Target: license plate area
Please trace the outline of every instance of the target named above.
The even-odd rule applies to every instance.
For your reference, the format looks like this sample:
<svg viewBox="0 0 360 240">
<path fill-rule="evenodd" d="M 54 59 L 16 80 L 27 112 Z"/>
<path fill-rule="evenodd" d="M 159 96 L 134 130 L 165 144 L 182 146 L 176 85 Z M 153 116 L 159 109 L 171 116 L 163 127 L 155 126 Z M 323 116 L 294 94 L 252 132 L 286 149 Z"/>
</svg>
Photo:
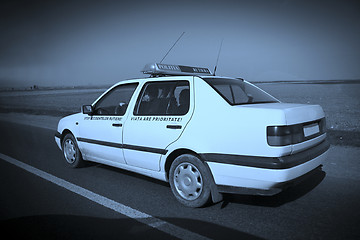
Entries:
<svg viewBox="0 0 360 240">
<path fill-rule="evenodd" d="M 304 134 L 305 138 L 319 133 L 320 131 L 319 124 L 317 123 L 312 123 L 314 124 L 305 125 L 303 129 Z"/>
</svg>

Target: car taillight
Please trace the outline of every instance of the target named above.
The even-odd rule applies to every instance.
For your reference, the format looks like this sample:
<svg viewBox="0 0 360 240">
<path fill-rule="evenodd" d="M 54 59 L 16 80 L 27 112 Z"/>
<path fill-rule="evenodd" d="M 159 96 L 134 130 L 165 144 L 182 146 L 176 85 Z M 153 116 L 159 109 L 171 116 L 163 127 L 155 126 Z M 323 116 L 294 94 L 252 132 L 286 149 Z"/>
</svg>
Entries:
<svg viewBox="0 0 360 240">
<path fill-rule="evenodd" d="M 281 126 L 267 126 L 267 141 L 270 146 L 285 146 L 302 142 L 318 136 L 325 133 L 326 128 L 325 117 L 316 121 L 298 124 L 293 125 Z M 304 127 L 313 124 L 318 124 L 319 128 L 318 132 L 313 134 L 310 136 L 304 136 Z"/>
<path fill-rule="evenodd" d="M 321 133 L 325 133 L 326 131 L 326 120 L 327 119 L 323 118 L 321 120 L 320 118 L 319 125 L 320 131 Z"/>
</svg>

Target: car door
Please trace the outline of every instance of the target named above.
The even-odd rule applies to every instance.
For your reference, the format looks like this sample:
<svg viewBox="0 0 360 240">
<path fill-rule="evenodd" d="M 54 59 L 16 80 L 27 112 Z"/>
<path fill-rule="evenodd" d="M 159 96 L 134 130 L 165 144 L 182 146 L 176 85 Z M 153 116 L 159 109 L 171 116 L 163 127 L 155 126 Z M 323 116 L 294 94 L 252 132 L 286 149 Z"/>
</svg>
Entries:
<svg viewBox="0 0 360 240">
<path fill-rule="evenodd" d="M 178 139 L 192 115 L 193 110 L 194 94 L 192 87 L 192 77 L 190 81 L 186 80 L 162 81 L 149 81 L 144 84 L 138 98 L 133 111 L 129 112 L 123 131 L 123 138 L 124 156 L 127 164 L 134 166 L 156 171 L 160 171 L 160 160 L 161 156 L 166 154 L 166 150 L 167 146 Z"/>
<path fill-rule="evenodd" d="M 100 98 L 93 106 L 93 115 L 84 115 L 84 120 L 79 123 L 79 131 L 80 135 L 78 138 L 80 148 L 86 159 L 99 162 L 108 162 L 106 161 L 121 163 L 125 163 L 122 147 L 122 129 L 127 110 L 127 107 L 134 92 L 138 84 L 139 83 L 133 83 L 129 84 L 124 84 L 116 86 Z"/>
</svg>

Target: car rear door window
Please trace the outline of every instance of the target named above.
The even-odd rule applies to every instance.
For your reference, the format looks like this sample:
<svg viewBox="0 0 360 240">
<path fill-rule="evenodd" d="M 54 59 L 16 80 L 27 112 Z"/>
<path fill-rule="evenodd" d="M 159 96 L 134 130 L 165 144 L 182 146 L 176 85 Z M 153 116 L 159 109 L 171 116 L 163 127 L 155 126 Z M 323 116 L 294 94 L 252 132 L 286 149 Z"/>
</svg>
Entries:
<svg viewBox="0 0 360 240">
<path fill-rule="evenodd" d="M 142 115 L 146 116 L 153 115 L 184 115 L 188 112 L 190 103 L 190 98 L 189 81 L 168 81 L 166 82 L 149 82 L 145 84 L 139 96 L 136 106 L 134 110 L 134 115 Z"/>
</svg>

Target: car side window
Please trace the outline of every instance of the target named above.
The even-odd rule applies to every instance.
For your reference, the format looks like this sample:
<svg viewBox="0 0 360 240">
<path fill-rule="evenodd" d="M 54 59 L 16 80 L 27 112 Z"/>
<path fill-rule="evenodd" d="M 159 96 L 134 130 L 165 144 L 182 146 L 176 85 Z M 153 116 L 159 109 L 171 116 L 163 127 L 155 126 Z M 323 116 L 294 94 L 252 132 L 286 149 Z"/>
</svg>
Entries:
<svg viewBox="0 0 360 240">
<path fill-rule="evenodd" d="M 96 104 L 94 108 L 94 115 L 109 115 L 122 116 L 126 113 L 127 107 L 134 92 L 138 84 L 139 83 L 134 83 L 132 84 L 126 84 L 118 86 L 113 89 L 101 98 Z"/>
<path fill-rule="evenodd" d="M 149 82 L 145 84 L 139 96 L 136 106 L 134 110 L 134 115 L 142 115 L 146 116 L 153 115 L 184 115 L 188 112 L 190 103 L 190 90 L 188 81 L 169 81 L 167 82 Z"/>
</svg>

